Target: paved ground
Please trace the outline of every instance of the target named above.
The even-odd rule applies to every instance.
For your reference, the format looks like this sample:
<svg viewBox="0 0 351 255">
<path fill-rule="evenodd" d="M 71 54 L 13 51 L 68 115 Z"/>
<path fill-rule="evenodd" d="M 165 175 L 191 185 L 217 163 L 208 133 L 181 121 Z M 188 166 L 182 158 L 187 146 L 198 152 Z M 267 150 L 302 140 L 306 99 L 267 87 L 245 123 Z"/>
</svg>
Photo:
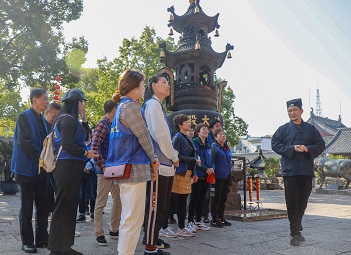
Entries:
<svg viewBox="0 0 351 255">
<path fill-rule="evenodd" d="M 208 232 L 198 232 L 195 237 L 187 238 L 170 238 L 164 239 L 172 245 L 168 251 L 173 255 L 191 255 L 204 254 L 215 255 L 238 254 L 242 255 L 247 254 L 298 255 L 324 255 L 351 254 L 351 196 L 345 195 L 312 194 L 303 222 L 304 229 L 303 233 L 306 238 L 306 242 L 298 248 L 289 245 L 290 240 L 287 219 L 279 219 L 250 222 L 231 221 L 233 225 L 222 229 L 211 228 Z M 13 255 L 26 254 L 21 251 L 21 244 L 18 225 L 19 194 L 12 196 L 0 196 L 0 254 Z M 107 239 L 109 243 L 107 247 L 99 247 L 95 242 L 92 222 L 78 223 L 76 229 L 82 233 L 81 237 L 77 237 L 73 248 L 81 252 L 85 255 L 116 255 L 117 240 Z M 273 191 L 261 191 L 262 208 L 285 209 L 284 194 L 280 189 Z M 140 240 L 135 254 L 143 255 L 143 247 Z M 47 249 L 39 249 L 37 254 L 50 254 Z M 109 218 L 110 203 L 105 210 L 105 219 Z M 108 230 L 107 220 L 105 230 Z"/>
</svg>

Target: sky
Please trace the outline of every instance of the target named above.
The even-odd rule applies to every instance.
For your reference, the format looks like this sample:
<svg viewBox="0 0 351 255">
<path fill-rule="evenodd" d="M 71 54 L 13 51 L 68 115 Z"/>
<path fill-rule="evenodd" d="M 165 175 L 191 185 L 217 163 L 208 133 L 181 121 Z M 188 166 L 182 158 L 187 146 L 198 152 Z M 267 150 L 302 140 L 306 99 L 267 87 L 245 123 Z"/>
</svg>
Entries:
<svg viewBox="0 0 351 255">
<path fill-rule="evenodd" d="M 211 34 L 213 49 L 217 52 L 224 52 L 226 43 L 233 44 L 232 59 L 226 59 L 222 67 L 216 71 L 218 77 L 227 80 L 236 97 L 234 104 L 235 114 L 248 123 L 248 135 L 256 136 L 272 135 L 279 126 L 289 121 L 286 110 L 286 101 L 295 98 L 302 98 L 304 111 L 303 120 L 309 119 L 311 106 L 316 113 L 316 93 L 319 88 L 320 99 L 323 117 L 337 120 L 341 114 L 343 124 L 351 128 L 351 25 L 351 1 L 347 0 L 293 0 L 229 0 L 201 0 L 200 4 L 204 12 L 210 17 L 219 13 L 220 37 L 215 37 Z M 168 36 L 169 29 L 167 25 L 169 18 L 168 7 L 174 6 L 176 15 L 184 15 L 189 5 L 189 0 L 143 0 L 127 1 L 105 0 L 94 1 L 84 0 L 84 11 L 79 20 L 64 25 L 64 36 L 68 41 L 73 37 L 85 36 L 89 44 L 89 50 L 84 67 L 97 67 L 96 60 L 106 57 L 110 60 L 118 56 L 118 48 L 124 38 L 139 38 L 145 26 L 153 27 L 158 35 L 164 38 Z M 174 39 L 178 40 L 179 36 L 175 31 Z"/>
</svg>

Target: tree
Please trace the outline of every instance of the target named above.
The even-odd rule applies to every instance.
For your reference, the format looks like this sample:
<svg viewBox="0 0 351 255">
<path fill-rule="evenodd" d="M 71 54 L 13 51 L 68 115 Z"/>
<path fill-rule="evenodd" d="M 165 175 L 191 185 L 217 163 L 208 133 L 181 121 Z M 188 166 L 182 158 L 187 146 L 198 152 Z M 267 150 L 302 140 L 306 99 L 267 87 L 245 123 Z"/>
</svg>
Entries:
<svg viewBox="0 0 351 255">
<path fill-rule="evenodd" d="M 61 51 L 64 45 L 64 39 L 62 33 L 63 27 L 63 23 L 78 19 L 82 13 L 83 7 L 83 0 L 64 0 L 58 1 L 38 0 L 34 1 L 30 0 L 12 0 L 10 1 L 1 1 L 0 10 L 0 78 L 8 88 L 18 87 L 19 80 L 25 85 L 30 86 L 34 86 L 39 83 L 46 87 L 46 82 L 52 80 L 65 69 L 65 64 L 62 60 L 64 56 Z"/>
<path fill-rule="evenodd" d="M 7 88 L 1 83 L 0 84 L 0 116 L 2 116 L 0 119 L 0 136 L 5 137 L 12 136 L 14 131 L 15 126 L 18 116 L 22 110 L 21 103 L 21 96 L 19 90 L 11 90 Z"/>
<path fill-rule="evenodd" d="M 227 137 L 227 139 L 231 146 L 233 146 L 238 143 L 240 135 L 241 136 L 245 136 L 247 135 L 247 131 L 248 125 L 243 119 L 235 114 L 233 105 L 235 98 L 233 91 L 230 87 L 226 87 L 223 91 L 222 97 L 221 112 L 222 116 L 223 114 L 224 127 L 226 131 Z"/>
<path fill-rule="evenodd" d="M 143 31 L 139 39 L 134 37 L 130 39 L 123 39 L 122 45 L 119 48 L 119 56 L 111 61 L 109 61 L 105 58 L 98 60 L 98 66 L 97 70 L 91 70 L 84 74 L 79 85 L 86 93 L 89 105 L 87 113 L 87 116 L 90 122 L 94 125 L 101 119 L 104 114 L 103 109 L 103 105 L 105 101 L 109 100 L 117 89 L 119 76 L 127 69 L 135 69 L 145 74 L 146 78 L 152 78 L 162 66 L 159 60 L 160 51 L 159 44 L 165 40 L 157 36 L 155 29 L 146 26 Z M 174 50 L 175 46 L 172 38 L 167 38 L 166 41 L 169 48 Z M 96 85 L 92 85 L 94 81 Z"/>
</svg>

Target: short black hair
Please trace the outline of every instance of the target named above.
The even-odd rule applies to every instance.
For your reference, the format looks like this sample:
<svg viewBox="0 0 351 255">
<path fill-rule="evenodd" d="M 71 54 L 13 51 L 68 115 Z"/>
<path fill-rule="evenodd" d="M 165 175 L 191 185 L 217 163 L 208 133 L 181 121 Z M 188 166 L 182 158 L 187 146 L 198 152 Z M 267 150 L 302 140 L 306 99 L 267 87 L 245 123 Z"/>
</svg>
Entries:
<svg viewBox="0 0 351 255">
<path fill-rule="evenodd" d="M 179 115 L 175 115 L 173 119 L 174 126 L 177 132 L 181 131 L 180 130 L 179 125 L 182 125 L 184 122 L 189 120 L 187 116 L 183 114 L 177 114 Z"/>
<path fill-rule="evenodd" d="M 213 128 L 215 124 L 219 122 L 219 124 L 220 122 L 222 126 L 222 122 L 220 120 L 216 119 L 212 119 L 211 121 L 210 119 L 209 126 L 211 128 Z"/>
<path fill-rule="evenodd" d="M 116 102 L 112 100 L 109 100 L 105 102 L 104 105 L 104 110 L 105 114 L 110 113 L 113 109 L 117 107 L 117 103 Z"/>
<path fill-rule="evenodd" d="M 224 132 L 225 134 L 225 130 L 221 129 L 218 129 L 213 132 L 213 136 L 216 137 L 219 133 Z"/>
<path fill-rule="evenodd" d="M 61 106 L 61 105 L 55 102 L 51 103 L 48 105 L 47 111 L 48 110 L 52 109 L 59 110 L 60 111 L 62 107 Z"/>
<path fill-rule="evenodd" d="M 200 123 L 196 125 L 195 130 L 198 134 L 199 133 L 202 127 L 210 128 L 204 123 Z"/>
<path fill-rule="evenodd" d="M 45 89 L 41 88 L 33 88 L 30 92 L 30 103 L 33 104 L 33 100 L 34 98 L 38 98 L 42 96 L 42 95 L 47 93 L 47 91 Z"/>
</svg>

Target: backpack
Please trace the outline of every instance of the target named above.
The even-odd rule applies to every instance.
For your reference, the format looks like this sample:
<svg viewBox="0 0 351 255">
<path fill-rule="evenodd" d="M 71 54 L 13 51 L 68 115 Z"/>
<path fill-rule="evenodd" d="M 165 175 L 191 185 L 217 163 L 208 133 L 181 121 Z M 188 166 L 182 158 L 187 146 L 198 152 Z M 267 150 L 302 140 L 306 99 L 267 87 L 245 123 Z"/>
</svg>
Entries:
<svg viewBox="0 0 351 255">
<path fill-rule="evenodd" d="M 57 154 L 58 155 L 55 154 L 54 141 L 54 126 L 51 133 L 47 135 L 43 142 L 43 148 L 40 155 L 39 160 L 38 168 L 38 173 L 40 173 L 40 168 L 42 168 L 47 172 L 52 172 L 56 167 L 56 162 L 59 156 L 62 149 L 62 145 L 61 145 Z M 64 116 L 69 115 L 67 114 L 63 114 L 56 120 L 55 125 L 57 124 L 60 119 Z"/>
<path fill-rule="evenodd" d="M 61 151 L 62 147 L 62 144 L 60 147 L 57 155 L 55 155 L 54 142 L 54 131 L 53 131 L 44 139 L 43 144 L 43 148 L 39 158 L 39 172 L 41 167 L 42 168 L 47 172 L 52 172 L 55 168 L 57 159 Z"/>
</svg>

